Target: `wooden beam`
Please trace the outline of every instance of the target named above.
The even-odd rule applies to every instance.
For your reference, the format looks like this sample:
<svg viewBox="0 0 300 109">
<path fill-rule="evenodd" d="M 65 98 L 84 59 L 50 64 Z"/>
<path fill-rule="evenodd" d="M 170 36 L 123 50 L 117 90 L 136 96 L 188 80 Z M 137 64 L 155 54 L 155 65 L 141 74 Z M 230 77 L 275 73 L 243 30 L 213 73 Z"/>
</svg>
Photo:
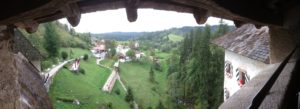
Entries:
<svg viewBox="0 0 300 109">
<path fill-rule="evenodd" d="M 27 21 L 29 22 L 25 22 L 25 27 L 26 25 L 25 30 L 29 33 L 33 33 L 37 31 L 39 25 L 40 24 L 35 21 Z"/>
<path fill-rule="evenodd" d="M 52 14 L 56 12 L 62 7 L 66 4 L 73 2 L 76 2 L 73 0 L 51 0 L 51 1 L 37 8 L 29 10 L 25 12 L 23 12 L 19 14 L 8 18 L 0 21 L 0 25 L 14 24 L 14 23 L 26 20 L 34 19 L 47 15 Z"/>
<path fill-rule="evenodd" d="M 208 10 L 202 9 L 197 9 L 193 11 L 193 15 L 198 25 L 199 24 L 204 24 L 207 20 L 210 15 L 210 12 Z"/>
<path fill-rule="evenodd" d="M 61 8 L 63 9 L 61 9 L 64 15 L 68 16 L 67 17 L 68 22 L 74 27 L 78 25 L 80 21 L 81 17 L 81 13 L 79 8 L 77 4 L 78 3 L 70 3 L 72 4 L 68 4 L 65 6 Z"/>
<path fill-rule="evenodd" d="M 128 0 L 128 3 L 127 1 L 125 8 L 126 6 L 126 10 L 127 18 L 129 22 L 133 22 L 137 20 L 138 15 L 137 11 L 139 2 L 139 0 Z"/>
<path fill-rule="evenodd" d="M 133 7 L 126 7 L 126 12 L 128 21 L 131 22 L 135 22 L 136 21 L 138 16 L 137 12 L 137 8 Z"/>
<path fill-rule="evenodd" d="M 244 22 L 237 20 L 235 20 L 233 21 L 236 27 L 238 28 L 247 23 L 245 22 Z"/>
<path fill-rule="evenodd" d="M 37 31 L 39 24 L 36 25 L 28 27 L 25 28 L 25 30 L 29 33 L 33 33 Z"/>
<path fill-rule="evenodd" d="M 39 24 L 39 23 L 33 20 L 28 20 L 26 21 L 20 22 L 13 24 L 17 27 L 23 28 L 29 33 L 33 33 L 37 31 Z"/>
<path fill-rule="evenodd" d="M 81 14 L 76 15 L 67 17 L 68 22 L 74 27 L 78 25 L 80 21 L 81 17 Z"/>
</svg>

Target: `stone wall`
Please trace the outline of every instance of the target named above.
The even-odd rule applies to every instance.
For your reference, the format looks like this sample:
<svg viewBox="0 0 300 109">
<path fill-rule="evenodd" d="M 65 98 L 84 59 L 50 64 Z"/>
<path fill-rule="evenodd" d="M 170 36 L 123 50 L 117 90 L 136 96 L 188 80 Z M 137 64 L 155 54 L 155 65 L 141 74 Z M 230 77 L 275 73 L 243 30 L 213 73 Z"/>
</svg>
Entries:
<svg viewBox="0 0 300 109">
<path fill-rule="evenodd" d="M 52 106 L 46 90 L 43 84 L 42 78 L 38 74 L 39 71 L 31 64 L 21 55 L 14 54 L 12 51 L 12 46 L 13 40 L 12 42 L 13 31 L 9 28 L 1 33 L 0 38 L 0 108 L 3 109 L 52 109 Z"/>
<path fill-rule="evenodd" d="M 11 55 L 6 55 L 7 59 L 3 59 L 3 53 L 4 52 L 0 53 L 1 60 L 0 71 L 0 81 L 1 79 L 0 86 L 0 106 L 4 109 L 50 109 L 52 108 L 51 103 L 46 90 L 43 84 L 42 79 L 39 75 L 38 72 L 40 72 L 31 65 L 33 64 L 28 63 L 26 59 L 23 57 L 19 55 L 14 55 L 11 53 L 6 53 Z"/>
</svg>

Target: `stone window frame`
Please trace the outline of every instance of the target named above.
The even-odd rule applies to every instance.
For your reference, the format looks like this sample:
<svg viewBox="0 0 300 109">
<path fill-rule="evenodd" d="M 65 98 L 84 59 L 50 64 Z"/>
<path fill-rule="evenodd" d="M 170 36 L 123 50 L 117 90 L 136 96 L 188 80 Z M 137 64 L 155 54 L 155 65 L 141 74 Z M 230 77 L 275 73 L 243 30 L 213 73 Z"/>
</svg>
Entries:
<svg viewBox="0 0 300 109">
<path fill-rule="evenodd" d="M 227 60 L 226 62 L 225 60 L 224 67 L 224 72 L 226 77 L 230 79 L 232 79 L 233 75 L 233 66 L 231 62 Z M 226 68 L 231 67 L 228 69 Z M 230 71 L 227 71 L 228 70 Z"/>
<path fill-rule="evenodd" d="M 244 69 L 240 67 L 239 66 L 236 70 L 236 78 L 239 86 L 241 87 L 248 83 L 250 81 L 250 77 L 247 73 L 247 70 Z M 240 78 L 239 75 L 243 75 L 245 79 L 244 82 L 244 84 L 240 84 L 239 82 Z"/>
</svg>

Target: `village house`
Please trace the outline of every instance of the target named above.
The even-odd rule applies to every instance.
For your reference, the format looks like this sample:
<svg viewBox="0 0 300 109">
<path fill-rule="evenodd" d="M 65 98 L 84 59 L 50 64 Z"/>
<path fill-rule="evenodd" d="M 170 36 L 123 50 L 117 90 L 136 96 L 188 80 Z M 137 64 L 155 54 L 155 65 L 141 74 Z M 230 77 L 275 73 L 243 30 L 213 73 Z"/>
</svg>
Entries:
<svg viewBox="0 0 300 109">
<path fill-rule="evenodd" d="M 139 43 L 137 42 L 134 43 L 134 48 L 137 49 L 139 48 Z"/>
<path fill-rule="evenodd" d="M 15 34 L 13 38 L 14 42 L 13 47 L 13 52 L 16 54 L 23 55 L 27 59 L 29 63 L 33 65 L 40 73 L 41 69 L 41 62 L 43 58 L 43 57 L 40 53 L 38 49 L 34 47 L 30 41 L 17 29 L 14 30 L 14 34 Z"/>
<path fill-rule="evenodd" d="M 128 56 L 126 54 L 130 49 L 130 47 L 121 45 L 118 45 L 116 48 L 116 52 L 119 57 L 120 62 L 124 62 L 130 60 Z"/>
<path fill-rule="evenodd" d="M 106 47 L 105 44 L 105 40 L 100 40 L 102 41 L 96 41 L 94 45 L 94 46 L 91 51 L 96 58 L 102 60 L 100 59 L 104 59 L 107 53 Z"/>
<path fill-rule="evenodd" d="M 225 49 L 224 72 L 224 100 L 228 99 L 232 95 L 250 81 L 254 77 L 260 72 L 266 68 L 270 65 L 270 57 L 269 59 L 270 54 L 269 43 L 270 41 L 269 28 L 265 26 L 258 29 L 252 24 L 245 24 L 239 28 L 224 35 L 216 39 L 211 42 Z"/>
</svg>

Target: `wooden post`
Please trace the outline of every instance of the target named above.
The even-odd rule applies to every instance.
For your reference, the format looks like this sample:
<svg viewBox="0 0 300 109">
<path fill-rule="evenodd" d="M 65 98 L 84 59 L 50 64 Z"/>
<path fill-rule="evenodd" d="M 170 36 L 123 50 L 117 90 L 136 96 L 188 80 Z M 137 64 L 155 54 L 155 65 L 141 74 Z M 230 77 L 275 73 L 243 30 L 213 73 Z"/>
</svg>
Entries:
<svg viewBox="0 0 300 109">
<path fill-rule="evenodd" d="M 20 22 L 13 24 L 18 27 L 23 28 L 29 33 L 33 33 L 37 31 L 39 24 L 39 23 L 33 20 L 29 20 L 21 22 Z"/>
<path fill-rule="evenodd" d="M 127 18 L 129 22 L 135 22 L 137 20 L 138 14 L 137 12 L 139 0 L 128 0 L 128 1 L 125 6 L 126 6 L 126 10 Z"/>
<path fill-rule="evenodd" d="M 210 15 L 209 11 L 204 9 L 196 9 L 193 11 L 193 15 L 198 25 L 199 24 L 204 24 L 207 20 Z"/>
<path fill-rule="evenodd" d="M 62 10 L 62 11 L 67 17 L 68 22 L 74 27 L 78 25 L 80 21 L 81 17 L 81 13 L 79 8 L 77 4 L 75 3 L 70 3 L 72 4 L 68 4 L 60 10 Z"/>
<path fill-rule="evenodd" d="M 237 28 L 238 28 L 245 24 L 245 22 L 237 20 L 233 20 L 234 23 Z"/>
</svg>

